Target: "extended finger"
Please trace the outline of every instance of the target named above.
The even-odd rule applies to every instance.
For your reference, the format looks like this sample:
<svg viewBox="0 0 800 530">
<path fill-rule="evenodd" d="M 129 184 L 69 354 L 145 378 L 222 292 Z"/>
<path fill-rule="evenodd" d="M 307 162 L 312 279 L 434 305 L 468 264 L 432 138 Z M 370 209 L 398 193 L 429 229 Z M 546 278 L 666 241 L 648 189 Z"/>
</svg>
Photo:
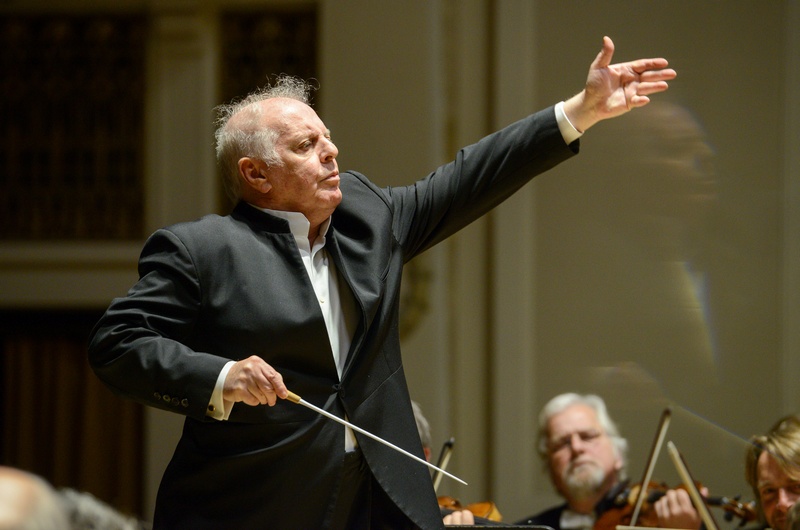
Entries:
<svg viewBox="0 0 800 530">
<path fill-rule="evenodd" d="M 602 47 L 592 64 L 592 68 L 605 68 L 609 66 L 613 57 L 614 51 L 614 46 L 613 42 L 609 37 L 605 36 L 603 39 Z"/>
<path fill-rule="evenodd" d="M 622 66 L 626 66 L 635 72 L 641 74 L 648 71 L 665 69 L 670 63 L 664 58 L 645 58 L 623 63 Z"/>
<path fill-rule="evenodd" d="M 636 86 L 636 95 L 646 96 L 655 93 L 662 92 L 668 88 L 668 84 L 664 81 L 656 81 L 658 82 L 638 83 Z"/>
<path fill-rule="evenodd" d="M 675 70 L 667 68 L 668 69 L 651 70 L 641 73 L 638 77 L 641 82 L 648 82 L 665 81 L 673 79 L 678 75 Z"/>
</svg>

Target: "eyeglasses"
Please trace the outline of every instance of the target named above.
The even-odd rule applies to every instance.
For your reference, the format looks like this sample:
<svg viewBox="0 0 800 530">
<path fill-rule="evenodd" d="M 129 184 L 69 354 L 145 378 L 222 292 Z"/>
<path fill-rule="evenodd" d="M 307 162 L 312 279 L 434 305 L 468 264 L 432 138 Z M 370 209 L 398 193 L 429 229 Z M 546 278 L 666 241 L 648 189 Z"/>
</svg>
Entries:
<svg viewBox="0 0 800 530">
<path fill-rule="evenodd" d="M 547 446 L 549 453 L 554 454 L 572 446 L 574 437 L 577 436 L 583 444 L 592 444 L 599 440 L 600 437 L 604 435 L 604 433 L 600 431 L 592 429 L 587 430 L 578 431 L 565 435 L 553 440 L 549 440 Z"/>
</svg>

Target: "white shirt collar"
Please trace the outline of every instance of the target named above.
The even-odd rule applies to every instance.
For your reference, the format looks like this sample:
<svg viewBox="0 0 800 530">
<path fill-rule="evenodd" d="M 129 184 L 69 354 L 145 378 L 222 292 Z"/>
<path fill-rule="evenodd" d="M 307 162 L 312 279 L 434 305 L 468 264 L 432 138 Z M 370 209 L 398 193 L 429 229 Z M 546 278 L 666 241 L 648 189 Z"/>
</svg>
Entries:
<svg viewBox="0 0 800 530">
<path fill-rule="evenodd" d="M 560 526 L 562 530 L 571 529 L 589 529 L 593 528 L 595 520 L 595 514 L 580 514 L 567 508 L 562 513 L 560 519 Z"/>
<path fill-rule="evenodd" d="M 307 241 L 310 225 L 310 223 L 303 213 L 298 212 L 273 210 L 252 205 L 253 207 L 277 217 L 287 220 L 290 226 L 290 230 L 297 240 L 305 238 Z M 331 221 L 331 216 L 320 225 L 319 236 L 324 238 L 329 228 Z"/>
</svg>

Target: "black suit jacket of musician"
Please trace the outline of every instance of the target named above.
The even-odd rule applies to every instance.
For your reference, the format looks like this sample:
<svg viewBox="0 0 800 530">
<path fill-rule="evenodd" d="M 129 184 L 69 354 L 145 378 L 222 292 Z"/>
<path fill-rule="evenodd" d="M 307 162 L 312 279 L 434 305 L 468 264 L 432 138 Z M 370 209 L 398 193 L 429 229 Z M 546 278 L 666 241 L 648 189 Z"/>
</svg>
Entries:
<svg viewBox="0 0 800 530">
<path fill-rule="evenodd" d="M 340 278 L 356 300 L 358 322 L 341 380 L 334 365 L 329 340 L 319 306 L 287 222 L 240 202 L 229 216 L 209 216 L 156 231 L 145 244 L 139 262 L 139 280 L 125 297 L 114 300 L 95 328 L 89 348 L 90 363 L 98 376 L 116 393 L 141 403 L 186 415 L 182 436 L 161 482 L 156 505 L 157 528 L 245 528 L 322 529 L 342 466 L 344 427 L 301 406 L 280 400 L 274 407 L 235 404 L 228 421 L 211 420 L 205 413 L 218 375 L 226 362 L 258 355 L 280 372 L 289 389 L 311 402 L 423 458 L 423 452 L 415 424 L 401 358 L 398 319 L 402 265 L 495 207 L 536 175 L 577 153 L 578 141 L 567 147 L 559 131 L 552 106 L 517 122 L 459 151 L 455 159 L 410 186 L 379 188 L 358 172 L 341 173 L 342 202 L 333 215 L 325 246 Z M 377 482 L 414 523 L 424 529 L 443 525 L 427 467 L 366 437 L 356 435 L 366 461 Z"/>
</svg>

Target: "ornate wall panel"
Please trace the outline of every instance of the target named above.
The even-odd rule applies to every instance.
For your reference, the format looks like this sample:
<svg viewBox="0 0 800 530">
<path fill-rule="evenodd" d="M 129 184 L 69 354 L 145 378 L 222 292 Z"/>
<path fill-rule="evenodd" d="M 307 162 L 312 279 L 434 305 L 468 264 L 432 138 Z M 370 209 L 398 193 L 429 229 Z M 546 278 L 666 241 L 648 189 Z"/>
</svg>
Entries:
<svg viewBox="0 0 800 530">
<path fill-rule="evenodd" d="M 292 10 L 273 10 L 265 12 L 228 12 L 221 15 L 221 40 L 222 64 L 221 95 L 225 101 L 245 95 L 259 87 L 266 85 L 271 76 L 283 73 L 298 76 L 305 79 L 316 78 L 317 67 L 316 48 L 317 25 L 316 11 L 311 8 L 300 7 Z"/>
<path fill-rule="evenodd" d="M 141 15 L 80 15 L 11 16 L 0 19 L 0 83 L 0 158 L 0 239 L 18 241 L 130 239 L 140 238 L 143 224 L 143 160 L 145 19 Z"/>
</svg>

